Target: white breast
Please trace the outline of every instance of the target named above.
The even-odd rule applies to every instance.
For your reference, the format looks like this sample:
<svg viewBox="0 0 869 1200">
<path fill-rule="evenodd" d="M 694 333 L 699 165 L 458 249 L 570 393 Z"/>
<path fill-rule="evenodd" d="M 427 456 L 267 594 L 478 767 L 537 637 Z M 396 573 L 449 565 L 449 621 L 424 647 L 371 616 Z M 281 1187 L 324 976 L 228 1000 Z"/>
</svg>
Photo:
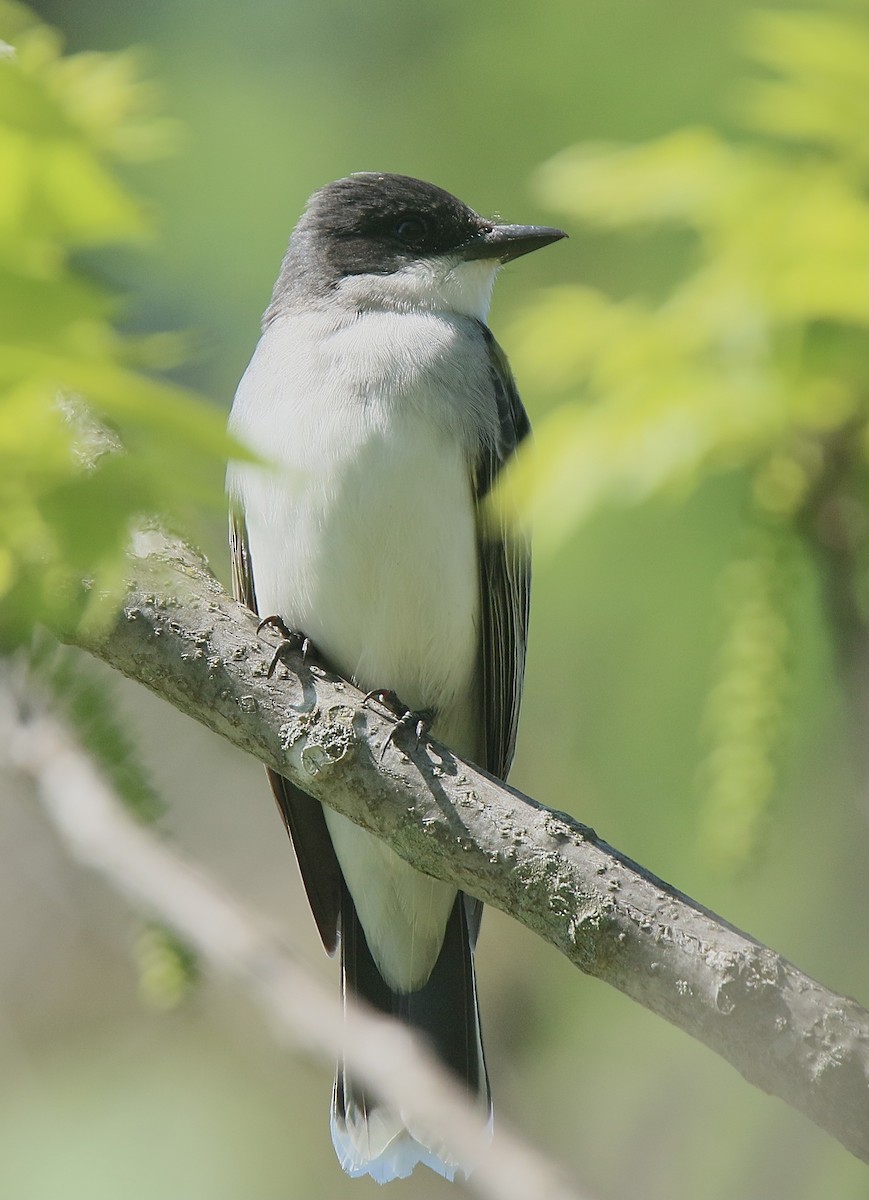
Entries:
<svg viewBox="0 0 869 1200">
<path fill-rule="evenodd" d="M 478 756 L 478 675 L 479 601 L 475 520 L 468 465 L 489 393 L 486 363 L 469 322 L 425 315 L 371 313 L 335 328 L 318 316 L 279 319 L 268 328 L 239 387 L 229 428 L 273 466 L 232 465 L 228 487 L 245 512 L 259 613 L 280 615 L 289 627 L 304 631 L 334 667 L 364 689 L 392 688 L 410 708 L 436 710 L 433 732 L 461 753 Z M 387 981 L 404 990 L 424 982 L 437 954 L 455 890 L 418 874 L 369 835 L 327 810 L 330 832 L 369 942 Z"/>
<path fill-rule="evenodd" d="M 279 614 L 290 627 L 304 630 L 336 668 L 363 688 L 392 687 L 411 708 L 436 708 L 439 729 L 469 749 L 468 734 L 457 726 L 455 708 L 466 705 L 475 670 L 478 629 L 478 590 L 475 519 L 468 469 L 469 443 L 477 435 L 469 419 L 475 383 L 456 361 L 464 348 L 461 329 L 432 319 L 371 315 L 324 337 L 312 337 L 312 328 L 286 319 L 267 330 L 238 390 L 230 430 L 274 466 L 233 465 L 229 486 L 244 508 L 260 612 Z M 395 345 L 394 327 L 411 325 L 404 349 Z M 413 343 L 425 341 L 425 354 Z"/>
</svg>

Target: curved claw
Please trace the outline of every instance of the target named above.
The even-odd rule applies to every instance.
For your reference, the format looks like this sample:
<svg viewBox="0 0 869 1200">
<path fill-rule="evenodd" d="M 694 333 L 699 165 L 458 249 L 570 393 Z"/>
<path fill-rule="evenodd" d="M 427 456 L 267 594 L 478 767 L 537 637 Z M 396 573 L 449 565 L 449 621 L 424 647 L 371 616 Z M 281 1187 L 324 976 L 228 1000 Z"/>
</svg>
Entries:
<svg viewBox="0 0 869 1200">
<path fill-rule="evenodd" d="M 291 640 L 293 635 L 279 615 L 272 615 L 264 618 L 257 624 L 257 634 L 260 634 L 263 629 L 268 627 L 273 628 L 286 640 Z"/>
<path fill-rule="evenodd" d="M 387 749 L 401 731 L 411 728 L 415 730 L 415 750 L 419 747 L 421 740 L 429 732 L 434 716 L 433 710 L 414 711 L 406 708 L 403 713 L 399 716 L 383 743 L 379 756 L 379 761 L 382 761 Z M 381 693 L 372 693 L 377 696 Z"/>
<path fill-rule="evenodd" d="M 258 635 L 266 626 L 274 629 L 282 636 L 282 641 L 275 651 L 267 672 L 267 678 L 271 679 L 279 662 L 285 663 L 287 655 L 294 651 L 301 651 L 302 663 L 305 664 L 313 646 L 311 640 L 303 632 L 290 630 L 280 616 L 272 615 L 261 620 L 257 627 Z"/>
<path fill-rule="evenodd" d="M 278 664 L 284 662 L 285 656 L 288 650 L 293 648 L 290 643 L 284 642 L 276 649 L 270 662 L 267 672 L 267 678 L 271 679 L 273 676 Z"/>
</svg>

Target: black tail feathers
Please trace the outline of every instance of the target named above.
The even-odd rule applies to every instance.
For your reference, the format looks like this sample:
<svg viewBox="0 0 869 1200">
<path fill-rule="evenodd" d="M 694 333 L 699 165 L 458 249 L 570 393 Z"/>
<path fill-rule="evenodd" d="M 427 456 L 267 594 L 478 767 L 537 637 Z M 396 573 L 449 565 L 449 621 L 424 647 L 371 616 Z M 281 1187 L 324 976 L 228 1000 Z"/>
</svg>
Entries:
<svg viewBox="0 0 869 1200">
<path fill-rule="evenodd" d="M 484 1111 L 491 1113 L 491 1099 L 482 1046 L 467 898 L 459 892 L 448 921 L 441 953 L 426 984 L 416 992 L 403 994 L 392 991 L 377 970 L 350 896 L 345 886 L 341 917 L 342 980 L 345 994 L 358 998 L 378 1011 L 407 1023 L 426 1037 L 440 1060 L 462 1081 Z M 417 1163 L 423 1163 L 451 1180 L 462 1166 L 409 1130 L 401 1115 L 389 1111 L 347 1075 L 343 1063 L 339 1063 L 332 1104 L 332 1139 L 343 1169 L 353 1176 L 369 1174 L 380 1182 L 409 1175 Z"/>
</svg>

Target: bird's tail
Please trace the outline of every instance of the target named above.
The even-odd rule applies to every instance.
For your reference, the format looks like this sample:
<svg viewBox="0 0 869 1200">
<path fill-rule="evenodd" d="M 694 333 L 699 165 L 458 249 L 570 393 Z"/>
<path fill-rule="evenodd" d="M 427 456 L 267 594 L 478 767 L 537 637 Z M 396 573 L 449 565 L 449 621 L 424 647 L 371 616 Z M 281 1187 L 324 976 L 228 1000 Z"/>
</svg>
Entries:
<svg viewBox="0 0 869 1200">
<path fill-rule="evenodd" d="M 480 1031 L 472 945 L 465 895 L 458 893 L 449 919 L 441 952 L 426 984 L 418 991 L 402 995 L 389 989 L 374 963 L 352 901 L 345 887 L 341 923 L 342 984 L 345 996 L 357 997 L 380 1012 L 396 1017 L 424 1034 L 440 1060 L 456 1074 L 485 1112 L 491 1113 L 491 1102 Z M 409 1176 L 419 1162 L 451 1180 L 468 1165 L 457 1163 L 427 1135 L 414 1136 L 403 1117 L 384 1106 L 348 1075 L 343 1062 L 339 1062 L 333 1093 L 331 1127 L 333 1144 L 342 1167 L 353 1178 L 368 1174 L 379 1183 Z"/>
</svg>

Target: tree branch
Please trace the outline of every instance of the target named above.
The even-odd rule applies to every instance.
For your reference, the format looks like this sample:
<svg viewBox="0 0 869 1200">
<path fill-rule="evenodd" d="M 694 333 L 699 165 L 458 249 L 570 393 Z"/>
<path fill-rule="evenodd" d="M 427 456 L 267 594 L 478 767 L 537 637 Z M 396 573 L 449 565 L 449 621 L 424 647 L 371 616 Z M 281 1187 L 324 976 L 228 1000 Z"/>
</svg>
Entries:
<svg viewBox="0 0 869 1200">
<path fill-rule="evenodd" d="M 446 880 L 513 916 L 562 951 L 578 968 L 611 984 L 709 1046 L 751 1082 L 801 1110 L 863 1160 L 869 1162 L 869 1012 L 825 988 L 770 949 L 753 940 L 599 840 L 594 831 L 496 781 L 436 743 L 390 745 L 380 762 L 380 751 L 393 724 L 348 683 L 296 659 L 281 680 L 266 678 L 272 651 L 256 634 L 256 617 L 226 595 L 200 558 L 182 544 L 152 530 L 137 537 L 132 564 L 133 580 L 118 621 L 110 628 L 81 634 L 72 639 L 375 834 L 422 871 Z"/>
<path fill-rule="evenodd" d="M 551 1164 L 500 1125 L 493 1140 L 487 1119 L 410 1031 L 355 1004 L 342 1005 L 336 990 L 324 986 L 303 966 L 281 940 L 231 898 L 198 866 L 191 865 L 130 817 L 97 770 L 60 723 L 45 714 L 22 716 L 9 689 L 0 691 L 0 728 L 4 749 L 15 767 L 33 779 L 44 807 L 69 851 L 79 862 L 100 872 L 117 890 L 173 928 L 213 969 L 238 979 L 263 1008 L 277 1034 L 292 1045 L 332 1062 L 342 1053 L 355 1074 L 417 1127 L 433 1132 L 455 1160 L 474 1165 L 466 1186 L 485 1200 L 583 1200 Z"/>
</svg>

